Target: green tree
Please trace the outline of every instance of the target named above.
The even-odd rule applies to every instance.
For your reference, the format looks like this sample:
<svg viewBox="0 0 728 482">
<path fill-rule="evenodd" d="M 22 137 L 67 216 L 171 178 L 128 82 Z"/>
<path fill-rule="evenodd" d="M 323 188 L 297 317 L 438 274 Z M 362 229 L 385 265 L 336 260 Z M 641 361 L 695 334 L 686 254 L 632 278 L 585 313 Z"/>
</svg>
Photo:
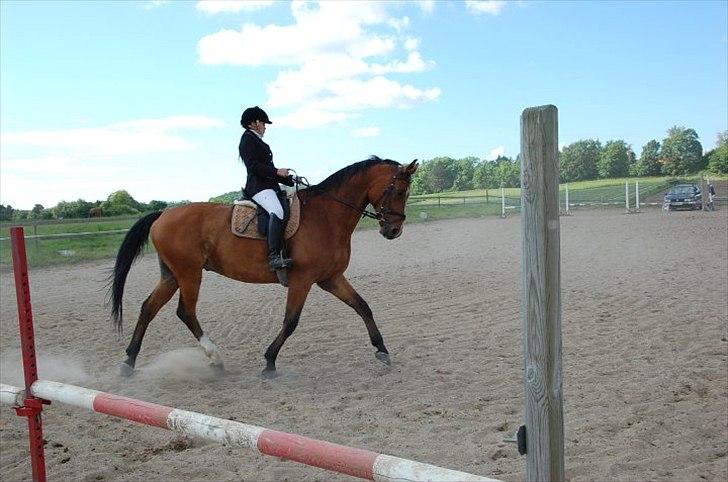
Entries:
<svg viewBox="0 0 728 482">
<path fill-rule="evenodd" d="M 728 131 L 723 132 L 718 134 L 717 147 L 708 155 L 708 169 L 714 173 L 723 174 L 728 173 Z"/>
<path fill-rule="evenodd" d="M 456 163 L 455 159 L 448 157 L 437 157 L 432 160 L 432 167 L 431 184 L 432 192 L 441 192 L 452 189 L 453 184 L 456 176 Z"/>
<path fill-rule="evenodd" d="M 151 200 L 147 206 L 147 210 L 152 211 L 157 211 L 166 209 L 168 205 L 168 203 L 164 201 L 155 200 Z"/>
<path fill-rule="evenodd" d="M 629 174 L 630 156 L 631 148 L 622 140 L 611 140 L 606 143 L 599 156 L 598 165 L 598 173 L 600 178 L 606 178 L 625 177 Z"/>
<path fill-rule="evenodd" d="M 411 183 L 411 190 L 412 194 L 424 194 L 431 193 L 431 186 L 432 164 L 427 161 L 423 161 L 416 171 Z"/>
<path fill-rule="evenodd" d="M 39 204 L 35 204 L 30 213 L 30 217 L 33 219 L 41 219 L 43 213 L 45 209 L 43 205 Z"/>
<path fill-rule="evenodd" d="M 482 161 L 475 167 L 473 180 L 475 188 L 482 189 L 488 189 L 497 187 L 497 183 L 494 172 L 495 168 L 495 163 L 488 161 Z"/>
<path fill-rule="evenodd" d="M 560 152 L 560 174 L 562 182 L 567 182 L 581 180 L 589 180 L 596 179 L 598 174 L 598 164 L 602 147 L 600 141 L 592 139 L 578 141 L 567 146 Z"/>
<path fill-rule="evenodd" d="M 494 175 L 496 183 L 496 187 L 520 187 L 520 161 L 516 161 L 504 156 L 499 156 L 495 161 Z"/>
<path fill-rule="evenodd" d="M 642 149 L 641 155 L 638 161 L 631 167 L 630 172 L 631 176 L 656 176 L 661 173 L 662 165 L 660 161 L 660 143 L 655 140 L 650 140 Z"/>
<path fill-rule="evenodd" d="M 458 159 L 455 164 L 455 178 L 452 187 L 453 191 L 459 191 L 474 189 L 474 179 L 475 167 L 478 160 L 474 157 L 465 157 L 467 158 Z"/>
<path fill-rule="evenodd" d="M 106 202 L 110 205 L 117 206 L 125 205 L 133 208 L 139 210 L 142 204 L 137 201 L 125 190 L 120 190 L 115 192 L 114 192 L 109 195 Z"/>
<path fill-rule="evenodd" d="M 189 204 L 192 202 L 188 200 L 182 200 L 180 201 L 176 201 L 168 203 L 168 208 L 172 208 Z"/>
<path fill-rule="evenodd" d="M 13 218 L 14 210 L 11 205 L 9 205 L 5 206 L 0 204 L 0 221 L 11 221 Z"/>
<path fill-rule="evenodd" d="M 30 214 L 30 210 L 14 210 L 12 214 L 12 220 L 14 221 L 18 221 L 25 220 L 29 219 Z"/>
<path fill-rule="evenodd" d="M 632 149 L 630 144 L 629 146 L 628 144 L 627 156 L 628 154 L 628 171 L 631 171 L 635 165 L 637 161 L 636 155 Z"/>
<path fill-rule="evenodd" d="M 111 216 L 136 215 L 140 213 L 139 210 L 127 205 L 123 204 L 117 205 L 109 205 L 102 208 L 104 216 Z"/>
<path fill-rule="evenodd" d="M 119 190 L 109 195 L 106 201 L 101 203 L 104 214 L 108 216 L 129 215 L 139 214 L 143 209 L 143 205 L 137 201 L 125 190 Z"/>
<path fill-rule="evenodd" d="M 88 202 L 81 199 L 76 200 L 78 201 L 65 202 L 67 201 L 60 201 L 52 210 L 54 217 L 59 218 L 83 218 L 87 217 L 89 209 L 93 207 L 93 203 Z"/>
<path fill-rule="evenodd" d="M 663 141 L 662 145 L 663 173 L 669 175 L 682 175 L 697 172 L 703 168 L 702 155 L 702 146 L 698 139 L 696 131 L 690 128 L 675 126 L 668 130 L 668 137 Z"/>
</svg>

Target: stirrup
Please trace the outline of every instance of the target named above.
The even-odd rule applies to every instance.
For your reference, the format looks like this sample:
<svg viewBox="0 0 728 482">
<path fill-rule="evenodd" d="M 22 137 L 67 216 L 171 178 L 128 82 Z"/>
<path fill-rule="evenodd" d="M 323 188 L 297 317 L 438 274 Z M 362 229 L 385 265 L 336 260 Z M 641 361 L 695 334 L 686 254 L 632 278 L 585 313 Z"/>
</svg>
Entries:
<svg viewBox="0 0 728 482">
<path fill-rule="evenodd" d="M 284 258 L 282 254 L 278 254 L 273 258 L 269 258 L 269 266 L 272 271 L 285 270 L 290 268 L 294 265 L 292 259 Z"/>
</svg>

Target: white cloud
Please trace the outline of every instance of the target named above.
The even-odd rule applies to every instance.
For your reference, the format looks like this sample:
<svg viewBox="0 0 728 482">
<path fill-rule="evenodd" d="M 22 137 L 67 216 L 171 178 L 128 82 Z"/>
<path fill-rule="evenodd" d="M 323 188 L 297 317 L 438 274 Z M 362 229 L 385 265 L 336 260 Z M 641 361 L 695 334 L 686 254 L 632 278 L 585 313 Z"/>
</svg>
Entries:
<svg viewBox="0 0 728 482">
<path fill-rule="evenodd" d="M 164 5 L 170 3 L 170 0 L 149 0 L 144 6 L 145 11 L 146 10 L 150 10 Z"/>
<path fill-rule="evenodd" d="M 185 134 L 198 130 L 216 128 L 225 125 L 219 119 L 203 116 L 175 116 L 155 119 L 139 119 L 95 127 L 42 131 L 0 132 L 2 150 L 0 184 L 0 204 L 11 204 L 17 208 L 31 208 L 36 202 L 50 207 L 62 199 L 73 200 L 80 198 L 90 200 L 103 199 L 111 192 L 124 188 L 142 189 L 151 196 L 173 199 L 179 194 L 169 187 L 175 183 L 159 183 L 159 166 L 175 169 L 180 168 L 179 161 L 186 151 L 192 151 L 197 147 Z M 157 172 L 154 177 L 139 176 L 141 172 Z M 193 157 L 198 153 L 193 152 L 189 155 Z"/>
<path fill-rule="evenodd" d="M 423 12 L 430 14 L 434 12 L 436 3 L 435 0 L 418 0 L 417 2 Z"/>
<path fill-rule="evenodd" d="M 397 60 L 391 62 L 385 65 L 381 65 L 373 64 L 370 69 L 373 74 L 383 74 L 392 72 L 397 73 L 413 73 L 425 71 L 435 65 L 433 61 L 424 62 L 421 57 L 420 53 L 416 51 L 411 51 L 408 56 L 407 60 L 404 62 Z"/>
<path fill-rule="evenodd" d="M 196 9 L 210 15 L 221 13 L 237 13 L 243 11 L 251 11 L 263 9 L 270 6 L 275 2 L 272 0 L 199 0 L 196 5 Z"/>
<path fill-rule="evenodd" d="M 503 146 L 498 146 L 490 151 L 486 157 L 487 160 L 494 160 L 498 158 L 500 156 L 504 156 L 505 154 L 505 147 Z"/>
<path fill-rule="evenodd" d="M 303 61 L 324 53 L 361 48 L 372 41 L 375 35 L 364 35 L 364 27 L 371 24 L 381 24 L 387 19 L 379 3 L 352 3 L 344 1 L 320 3 L 317 9 L 312 8 L 308 3 L 300 2 L 291 3 L 292 11 L 296 23 L 286 26 L 271 24 L 262 27 L 251 23 L 244 24 L 240 30 L 223 29 L 219 32 L 203 37 L 198 43 L 198 52 L 201 63 L 214 65 L 225 64 L 249 66 L 272 65 L 296 65 Z"/>
<path fill-rule="evenodd" d="M 351 134 L 355 137 L 375 137 L 380 135 L 380 127 L 366 127 L 364 128 L 355 129 Z"/>
<path fill-rule="evenodd" d="M 410 26 L 410 18 L 406 16 L 401 18 L 390 18 L 386 23 L 393 28 L 398 32 L 400 32 L 406 29 Z"/>
<path fill-rule="evenodd" d="M 408 51 L 412 51 L 418 49 L 419 45 L 419 39 L 408 37 L 405 41 L 405 47 Z"/>
<path fill-rule="evenodd" d="M 440 88 L 419 88 L 387 78 L 389 74 L 411 74 L 423 72 L 435 66 L 433 61 L 424 59 L 419 51 L 419 40 L 402 32 L 410 26 L 410 18 L 391 16 L 387 10 L 398 7 L 398 2 L 325 1 L 321 2 L 292 2 L 291 9 L 294 21 L 288 25 L 245 23 L 239 30 L 225 29 L 201 38 L 198 43 L 199 61 L 205 65 L 232 65 L 248 67 L 269 66 L 282 68 L 266 88 L 268 96 L 265 106 L 284 110 L 276 124 L 297 127 L 313 127 L 350 120 L 361 110 L 372 108 L 407 107 L 437 99 L 440 94 Z"/>
<path fill-rule="evenodd" d="M 507 3 L 503 0 L 466 0 L 466 7 L 469 12 L 477 14 L 484 14 L 499 15 Z"/>
<path fill-rule="evenodd" d="M 48 149 L 55 153 L 72 153 L 78 155 L 110 156 L 190 150 L 194 147 L 190 142 L 172 131 L 183 129 L 206 129 L 224 125 L 220 120 L 202 116 L 178 116 L 158 119 L 146 119 L 123 122 L 100 127 L 67 129 L 46 131 L 31 131 L 0 134 L 0 141 L 5 147 L 19 146 Z"/>
<path fill-rule="evenodd" d="M 50 207 L 62 200 L 72 201 L 82 197 L 93 200 L 103 199 L 111 192 L 118 189 L 120 169 L 119 164 L 109 163 L 93 163 L 82 161 L 76 157 L 52 155 L 34 157 L 12 158 L 2 157 L 2 176 L 0 176 L 0 204 L 12 204 L 15 209 L 29 209 L 37 203 Z"/>
</svg>

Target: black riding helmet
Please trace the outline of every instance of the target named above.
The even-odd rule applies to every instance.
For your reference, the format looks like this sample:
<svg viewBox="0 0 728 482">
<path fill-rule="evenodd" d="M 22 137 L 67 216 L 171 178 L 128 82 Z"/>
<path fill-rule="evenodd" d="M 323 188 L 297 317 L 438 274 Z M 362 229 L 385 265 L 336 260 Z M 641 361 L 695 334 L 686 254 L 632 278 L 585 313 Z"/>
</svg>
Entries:
<svg viewBox="0 0 728 482">
<path fill-rule="evenodd" d="M 243 111 L 240 122 L 243 127 L 248 127 L 249 124 L 255 121 L 261 121 L 267 124 L 272 124 L 267 114 L 259 106 L 249 107 Z"/>
</svg>

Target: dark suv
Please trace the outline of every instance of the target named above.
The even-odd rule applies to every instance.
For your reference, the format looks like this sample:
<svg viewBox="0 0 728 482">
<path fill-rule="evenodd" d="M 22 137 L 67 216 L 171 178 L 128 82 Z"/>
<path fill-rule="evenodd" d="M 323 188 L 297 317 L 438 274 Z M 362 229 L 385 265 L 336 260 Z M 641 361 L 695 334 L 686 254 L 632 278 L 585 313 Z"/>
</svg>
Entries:
<svg viewBox="0 0 728 482">
<path fill-rule="evenodd" d="M 685 209 L 696 210 L 702 210 L 702 194 L 700 188 L 695 184 L 679 184 L 674 186 L 664 195 L 663 208 L 667 210 Z"/>
</svg>

